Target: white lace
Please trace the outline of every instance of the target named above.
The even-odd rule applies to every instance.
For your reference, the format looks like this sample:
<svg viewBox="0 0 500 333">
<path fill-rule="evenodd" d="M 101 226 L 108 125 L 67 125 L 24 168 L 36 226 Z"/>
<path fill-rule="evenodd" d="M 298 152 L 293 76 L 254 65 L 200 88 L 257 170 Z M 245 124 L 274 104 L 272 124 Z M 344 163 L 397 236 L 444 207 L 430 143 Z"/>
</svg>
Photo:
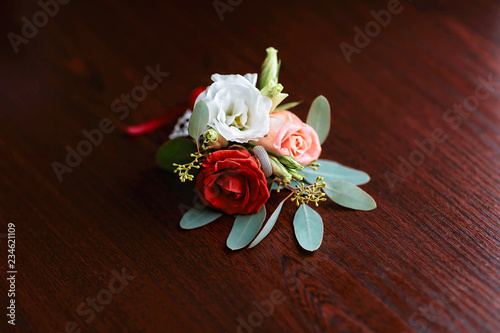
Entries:
<svg viewBox="0 0 500 333">
<path fill-rule="evenodd" d="M 169 135 L 169 139 L 174 139 L 180 137 L 184 137 L 189 136 L 188 127 L 190 118 L 192 114 L 192 111 L 188 109 L 178 120 L 171 134 Z"/>
</svg>

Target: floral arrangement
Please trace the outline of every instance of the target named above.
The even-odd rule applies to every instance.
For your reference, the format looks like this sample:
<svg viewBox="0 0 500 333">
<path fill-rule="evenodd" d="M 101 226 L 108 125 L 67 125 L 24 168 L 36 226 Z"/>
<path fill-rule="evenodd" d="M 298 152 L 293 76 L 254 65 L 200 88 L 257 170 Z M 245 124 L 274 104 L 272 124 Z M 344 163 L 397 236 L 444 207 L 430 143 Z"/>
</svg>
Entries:
<svg viewBox="0 0 500 333">
<path fill-rule="evenodd" d="M 376 208 L 376 202 L 356 185 L 366 184 L 370 179 L 365 172 L 347 167 L 335 162 L 320 159 L 321 145 L 327 137 L 330 129 L 330 105 L 324 96 L 317 97 L 310 108 L 306 123 L 289 110 L 301 103 L 281 104 L 287 96 L 278 80 L 281 63 L 278 59 L 276 49 L 268 48 L 259 79 L 257 74 L 235 75 L 212 74 L 212 84 L 206 88 L 197 88 L 192 95 L 192 111 L 188 109 L 178 122 L 170 140 L 159 148 L 156 158 L 158 165 L 177 174 L 181 182 L 193 181 L 201 203 L 185 213 L 180 222 L 182 228 L 191 229 L 203 226 L 214 221 L 223 214 L 235 215 L 234 224 L 227 240 L 227 246 L 234 250 L 255 246 L 267 236 L 277 221 L 284 204 L 290 199 L 298 209 L 294 216 L 293 224 L 296 237 L 301 247 L 309 251 L 316 251 L 323 241 L 323 219 L 310 205 L 317 206 L 328 198 L 340 205 L 348 208 L 367 211 Z M 266 204 L 273 192 L 286 191 L 290 192 L 267 219 Z"/>
</svg>

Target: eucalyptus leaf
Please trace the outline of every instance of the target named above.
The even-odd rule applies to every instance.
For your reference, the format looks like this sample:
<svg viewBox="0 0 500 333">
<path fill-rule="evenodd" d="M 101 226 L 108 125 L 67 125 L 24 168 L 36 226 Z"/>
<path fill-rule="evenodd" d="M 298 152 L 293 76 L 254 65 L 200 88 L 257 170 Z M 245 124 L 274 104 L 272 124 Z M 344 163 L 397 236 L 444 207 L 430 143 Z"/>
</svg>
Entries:
<svg viewBox="0 0 500 333">
<path fill-rule="evenodd" d="M 182 164 L 190 163 L 194 158 L 189 155 L 197 151 L 196 144 L 192 140 L 184 138 L 178 138 L 169 141 L 164 144 L 157 150 L 156 157 L 156 161 L 159 166 L 168 170 L 172 171 L 176 169 L 173 165 L 173 163 Z"/>
<path fill-rule="evenodd" d="M 209 119 L 209 112 L 208 107 L 205 101 L 201 100 L 195 106 L 191 117 L 189 123 L 188 131 L 190 136 L 194 139 L 197 140 L 206 129 Z"/>
<path fill-rule="evenodd" d="M 332 181 L 345 181 L 357 185 L 361 185 L 367 183 L 370 179 L 368 174 L 360 170 L 355 169 L 345 166 L 333 161 L 325 160 L 320 159 L 316 161 L 322 165 L 316 170 L 314 170 L 309 167 L 307 167 L 301 170 L 304 173 L 306 182 L 311 184 L 315 182 L 317 177 L 319 176 L 323 177 L 325 182 Z"/>
<path fill-rule="evenodd" d="M 296 237 L 301 247 L 308 251 L 314 251 L 318 249 L 322 243 L 324 226 L 320 215 L 306 204 L 301 204 L 294 216 L 293 223 Z"/>
<path fill-rule="evenodd" d="M 342 206 L 353 209 L 367 211 L 375 209 L 377 206 L 375 200 L 369 195 L 361 189 L 354 184 L 342 181 L 333 181 L 331 182 L 327 182 L 327 186 L 323 190 L 327 196 L 331 199 L 336 203 Z"/>
<path fill-rule="evenodd" d="M 274 226 L 278 218 L 284 204 L 286 200 L 283 200 L 277 207 L 268 220 L 262 229 L 257 236 L 249 246 L 249 248 L 252 248 L 262 241 L 270 232 Z"/>
<path fill-rule="evenodd" d="M 276 107 L 274 111 L 284 110 L 288 110 L 292 108 L 297 106 L 303 102 L 301 101 L 297 102 L 293 102 L 289 103 L 281 104 L 280 105 Z"/>
<path fill-rule="evenodd" d="M 258 212 L 254 214 L 242 215 L 237 215 L 233 227 L 227 240 L 227 245 L 230 249 L 235 250 L 241 249 L 248 245 L 254 238 L 259 232 L 265 219 L 266 215 L 266 211 L 265 206 L 261 206 L 263 207 Z"/>
<path fill-rule="evenodd" d="M 208 224 L 214 221 L 218 218 L 224 214 L 218 211 L 213 210 L 203 205 L 199 205 L 192 208 L 184 214 L 180 222 L 181 228 L 186 229 L 192 229 L 200 227 Z"/>
<path fill-rule="evenodd" d="M 320 95 L 313 102 L 309 111 L 306 123 L 311 126 L 315 130 L 318 135 L 320 143 L 323 143 L 326 139 L 329 133 L 330 129 L 330 106 L 327 99 L 324 96 Z"/>
</svg>

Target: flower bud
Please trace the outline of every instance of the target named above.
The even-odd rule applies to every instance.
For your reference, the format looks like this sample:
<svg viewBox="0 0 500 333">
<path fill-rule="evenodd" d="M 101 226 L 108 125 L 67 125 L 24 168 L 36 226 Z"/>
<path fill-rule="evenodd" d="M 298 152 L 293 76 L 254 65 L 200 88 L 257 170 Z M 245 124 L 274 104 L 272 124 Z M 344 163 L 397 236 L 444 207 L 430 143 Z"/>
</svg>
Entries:
<svg viewBox="0 0 500 333">
<path fill-rule="evenodd" d="M 202 148 L 206 150 L 211 149 L 216 150 L 224 148 L 226 148 L 228 144 L 227 140 L 223 137 L 219 135 L 219 133 L 215 130 L 210 128 L 204 133 L 203 137 L 203 141 Z"/>
<path fill-rule="evenodd" d="M 278 81 L 270 80 L 267 85 L 260 90 L 261 94 L 266 97 L 270 98 L 272 101 L 272 106 L 270 112 L 273 112 L 280 103 L 287 97 L 288 97 L 288 94 L 281 93 L 284 87 L 280 84 L 276 82 Z"/>
<path fill-rule="evenodd" d="M 279 63 L 277 55 L 277 51 L 274 47 L 270 47 L 266 49 L 267 55 L 264 61 L 262 66 L 261 73 L 259 81 L 259 89 L 263 90 L 262 89 L 267 86 L 270 81 L 278 82 Z"/>
<path fill-rule="evenodd" d="M 304 166 L 295 160 L 292 156 L 288 155 L 284 155 L 286 156 L 281 156 L 279 157 L 279 161 L 286 167 L 289 169 L 300 170 L 304 168 Z"/>
<path fill-rule="evenodd" d="M 269 156 L 273 172 L 273 174 L 279 177 L 285 182 L 289 182 L 292 180 L 292 176 L 288 170 L 281 164 L 277 158 L 273 156 Z"/>
<path fill-rule="evenodd" d="M 288 172 L 292 175 L 293 179 L 298 180 L 300 181 L 304 179 L 304 177 L 301 173 L 296 170 L 288 170 Z"/>
</svg>

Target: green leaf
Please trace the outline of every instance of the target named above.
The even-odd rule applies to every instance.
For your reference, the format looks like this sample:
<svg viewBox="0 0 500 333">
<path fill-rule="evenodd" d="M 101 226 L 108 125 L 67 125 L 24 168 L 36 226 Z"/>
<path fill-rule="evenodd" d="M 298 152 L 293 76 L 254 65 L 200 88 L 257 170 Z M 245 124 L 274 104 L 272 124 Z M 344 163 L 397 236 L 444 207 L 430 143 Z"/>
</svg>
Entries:
<svg viewBox="0 0 500 333">
<path fill-rule="evenodd" d="M 160 147 L 157 151 L 156 156 L 156 163 L 161 167 L 171 171 L 175 170 L 177 168 L 172 165 L 173 163 L 182 164 L 190 163 L 194 158 L 189 155 L 197 151 L 196 144 L 191 140 L 184 138 L 178 138 L 167 142 Z"/>
<path fill-rule="evenodd" d="M 327 186 L 323 190 L 327 196 L 331 199 L 336 203 L 342 206 L 353 209 L 367 211 L 375 209 L 377 207 L 376 203 L 373 198 L 361 189 L 355 185 L 347 182 L 341 181 L 335 181 L 331 182 L 327 182 Z"/>
<path fill-rule="evenodd" d="M 333 161 L 319 159 L 316 162 L 322 165 L 316 170 L 311 169 L 309 166 L 301 170 L 304 173 L 306 181 L 311 184 L 315 182 L 317 177 L 319 176 L 323 177 L 325 182 L 332 181 L 345 181 L 357 185 L 361 185 L 367 183 L 370 179 L 369 175 L 363 171 L 344 166 L 338 163 Z"/>
<path fill-rule="evenodd" d="M 185 213 L 180 222 L 181 228 L 186 229 L 192 229 L 200 227 L 208 224 L 214 221 L 224 213 L 217 211 L 213 210 L 203 205 L 199 205 L 192 208 L 187 212 Z"/>
<path fill-rule="evenodd" d="M 262 241 L 270 232 L 274 226 L 278 218 L 284 204 L 286 200 L 283 200 L 278 206 L 268 220 L 262 229 L 257 236 L 250 245 L 249 248 L 252 248 Z"/>
<path fill-rule="evenodd" d="M 330 106 L 327 99 L 324 96 L 320 95 L 313 102 L 309 111 L 306 123 L 311 126 L 317 133 L 321 144 L 324 142 L 328 135 L 330 130 Z"/>
<path fill-rule="evenodd" d="M 190 118 L 188 130 L 189 134 L 193 139 L 197 140 L 206 129 L 209 119 L 209 111 L 206 102 L 202 100 L 198 102 L 194 108 L 191 118 Z"/>
<path fill-rule="evenodd" d="M 301 247 L 308 251 L 315 251 L 320 247 L 323 237 L 323 224 L 321 216 L 311 208 L 305 204 L 302 204 L 298 209 L 294 217 L 293 223 L 296 237 Z"/>
<path fill-rule="evenodd" d="M 297 106 L 303 102 L 301 101 L 297 102 L 293 102 L 284 104 L 282 104 L 276 107 L 274 111 L 284 110 L 288 110 L 292 108 Z"/>
<path fill-rule="evenodd" d="M 227 246 L 233 250 L 237 250 L 243 248 L 249 244 L 254 238 L 258 233 L 265 219 L 266 215 L 266 210 L 264 205 L 260 210 L 260 211 L 254 214 L 242 215 L 237 215 L 233 227 L 227 240 Z"/>
</svg>

